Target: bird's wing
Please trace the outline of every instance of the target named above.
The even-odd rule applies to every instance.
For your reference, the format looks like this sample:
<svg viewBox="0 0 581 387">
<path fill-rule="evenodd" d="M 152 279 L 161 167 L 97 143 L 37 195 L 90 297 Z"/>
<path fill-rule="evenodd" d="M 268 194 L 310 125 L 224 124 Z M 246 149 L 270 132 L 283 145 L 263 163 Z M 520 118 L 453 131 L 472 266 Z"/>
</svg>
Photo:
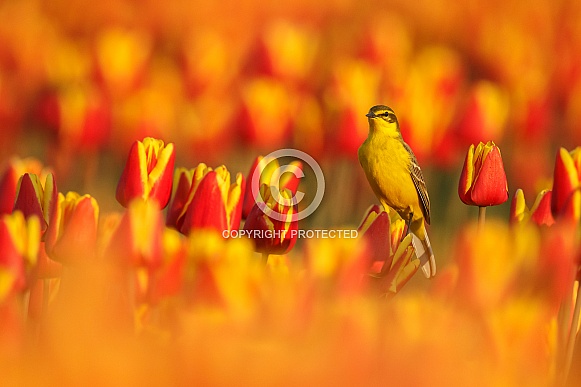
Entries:
<svg viewBox="0 0 581 387">
<path fill-rule="evenodd" d="M 408 144 L 404 142 L 404 146 L 410 156 L 410 164 L 409 168 L 411 177 L 417 192 L 420 199 L 421 207 L 424 218 L 429 225 L 430 223 L 430 202 L 424 178 L 415 156 Z"/>
</svg>

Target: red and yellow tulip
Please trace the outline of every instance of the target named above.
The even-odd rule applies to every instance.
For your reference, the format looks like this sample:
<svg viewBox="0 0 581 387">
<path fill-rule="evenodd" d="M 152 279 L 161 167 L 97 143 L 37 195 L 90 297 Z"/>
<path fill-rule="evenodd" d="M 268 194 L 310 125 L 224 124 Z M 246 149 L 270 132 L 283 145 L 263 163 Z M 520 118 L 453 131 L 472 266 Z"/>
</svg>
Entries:
<svg viewBox="0 0 581 387">
<path fill-rule="evenodd" d="M 4 170 L 0 176 L 0 214 L 11 214 L 14 207 L 19 180 L 22 175 L 26 173 L 34 174 L 46 178 L 49 172 L 45 169 L 44 170 L 41 162 L 33 158 L 19 159 L 21 158 L 11 158 L 8 162 Z"/>
<path fill-rule="evenodd" d="M 529 209 L 526 205 L 523 189 L 518 189 L 512 199 L 510 213 L 510 224 L 516 224 L 526 222 L 531 220 L 538 225 L 542 225 L 551 226 L 555 222 L 551 212 L 551 203 L 552 191 L 548 190 L 544 190 L 539 193 L 532 207 Z"/>
<path fill-rule="evenodd" d="M 117 186 L 116 199 L 122 206 L 127 207 L 132 199 L 141 198 L 139 199 L 155 201 L 163 208 L 168 204 L 170 197 L 172 186 L 172 181 L 175 158 L 175 152 L 173 143 L 165 145 L 163 141 L 149 137 L 147 137 L 142 141 L 136 141 L 132 146 L 129 153 L 126 164 Z"/>
<path fill-rule="evenodd" d="M 259 201 L 255 203 L 247 218 L 244 226 L 244 230 L 249 237 L 254 241 L 256 251 L 265 254 L 285 254 L 290 251 L 296 242 L 298 235 L 297 204 L 293 202 L 293 193 L 288 189 L 281 190 L 277 200 L 276 196 L 271 191 L 277 187 L 271 187 L 264 184 L 260 186 L 260 196 Z"/>
<path fill-rule="evenodd" d="M 173 198 L 169 208 L 166 223 L 167 225 L 177 229 L 185 234 L 189 234 L 192 230 L 209 228 L 219 231 L 238 229 L 240 224 L 244 189 L 244 178 L 239 172 L 236 176 L 236 181 L 232 184 L 230 174 L 224 165 L 213 170 L 201 162 L 195 169 L 178 168 L 175 174 L 175 178 Z"/>
<path fill-rule="evenodd" d="M 574 221 L 578 221 L 581 217 L 581 147 L 578 147 L 569 153 L 565 148 L 561 148 L 557 154 L 553 177 L 553 185 L 551 203 L 551 208 L 553 215 L 556 219 L 563 218 Z"/>
<path fill-rule="evenodd" d="M 280 173 L 278 168 L 281 168 L 277 159 L 266 159 L 262 156 L 258 156 L 255 160 L 251 168 L 247 177 L 245 193 L 242 211 L 242 218 L 245 220 L 255 203 L 256 199 L 253 195 L 252 186 L 255 173 L 259 174 L 258 182 L 259 186 L 263 184 L 270 186 L 275 184 L 279 185 L 279 190 L 288 189 L 294 194 L 296 192 L 302 176 L 302 162 L 298 161 L 294 161 L 289 164 L 282 175 L 278 174 L 278 181 L 272 181 L 274 177 L 276 179 L 275 173 Z"/>
<path fill-rule="evenodd" d="M 374 280 L 379 290 L 384 293 L 397 293 L 413 276 L 420 266 L 419 259 L 413 259 L 415 251 L 412 242 L 412 234 L 404 235 L 406 228 L 405 221 L 397 216 L 395 212 L 391 214 L 381 210 L 379 206 L 375 205 L 369 208 L 358 229 L 364 240 L 369 244 L 371 261 L 368 267 L 369 274 Z"/>
<path fill-rule="evenodd" d="M 65 195 L 59 193 L 57 206 L 54 211 L 54 214 L 47 230 L 45 245 L 49 257 L 58 262 L 68 265 L 73 265 L 89 261 L 95 258 L 95 253 L 97 246 L 97 232 L 99 213 L 99 207 L 97 201 L 89 195 L 80 195 L 75 192 L 69 192 Z"/>
<path fill-rule="evenodd" d="M 44 185 L 42 185 L 38 176 L 34 174 L 26 173 L 19 179 L 16 197 L 13 210 L 18 210 L 22 212 L 26 218 L 35 215 L 40 219 L 42 233 L 46 230 L 57 202 L 57 189 L 53 174 L 47 174 Z"/>
<path fill-rule="evenodd" d="M 481 142 L 476 148 L 472 145 L 470 146 L 464 164 L 459 183 L 458 192 L 460 198 L 465 204 L 483 207 L 498 205 L 504 203 L 508 198 L 508 185 L 500 151 L 498 147 L 491 141 L 485 144 Z"/>
</svg>

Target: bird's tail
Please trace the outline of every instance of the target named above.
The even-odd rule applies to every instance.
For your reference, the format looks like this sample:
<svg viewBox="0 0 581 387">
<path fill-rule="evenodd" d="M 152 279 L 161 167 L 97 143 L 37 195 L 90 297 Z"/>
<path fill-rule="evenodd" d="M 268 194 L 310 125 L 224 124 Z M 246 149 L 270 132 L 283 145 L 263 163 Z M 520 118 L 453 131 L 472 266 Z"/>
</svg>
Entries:
<svg viewBox="0 0 581 387">
<path fill-rule="evenodd" d="M 424 239 L 420 239 L 417 235 L 413 234 L 412 243 L 414 247 L 416 253 L 416 257 L 419 259 L 422 266 L 422 270 L 426 278 L 430 278 L 436 275 L 436 264 L 434 255 L 429 238 L 424 226 L 422 224 L 423 238 Z"/>
</svg>

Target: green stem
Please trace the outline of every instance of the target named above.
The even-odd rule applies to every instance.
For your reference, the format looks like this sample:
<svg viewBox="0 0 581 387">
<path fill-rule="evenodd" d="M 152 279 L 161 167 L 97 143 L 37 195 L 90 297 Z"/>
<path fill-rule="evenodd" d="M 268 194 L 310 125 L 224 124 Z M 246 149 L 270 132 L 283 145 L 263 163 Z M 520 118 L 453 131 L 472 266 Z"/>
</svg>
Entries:
<svg viewBox="0 0 581 387">
<path fill-rule="evenodd" d="M 478 222 L 478 229 L 480 232 L 483 228 L 485 223 L 486 213 L 486 207 L 481 207 L 483 206 L 479 207 Z"/>
</svg>

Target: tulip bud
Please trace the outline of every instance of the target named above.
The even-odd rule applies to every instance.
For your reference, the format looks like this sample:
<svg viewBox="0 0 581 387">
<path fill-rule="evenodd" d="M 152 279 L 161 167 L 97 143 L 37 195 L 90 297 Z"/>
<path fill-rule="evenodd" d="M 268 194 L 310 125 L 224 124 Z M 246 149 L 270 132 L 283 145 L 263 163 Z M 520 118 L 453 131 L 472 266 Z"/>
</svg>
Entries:
<svg viewBox="0 0 581 387">
<path fill-rule="evenodd" d="M 267 254 L 285 254 L 291 250 L 295 243 L 298 235 L 297 204 L 292 202 L 293 195 L 291 191 L 287 189 L 280 191 L 280 196 L 277 198 L 273 195 L 271 187 L 265 185 L 261 185 L 260 190 L 260 201 L 255 204 L 249 214 L 244 227 L 245 232 L 254 240 L 256 251 Z"/>
<path fill-rule="evenodd" d="M 26 218 L 35 215 L 40 219 L 42 232 L 45 231 L 49 223 L 49 219 L 53 213 L 53 209 L 58 197 L 56 184 L 52 173 L 46 176 L 44 187 L 40 182 L 38 175 L 26 173 L 20 177 L 18 184 L 16 198 L 13 210 L 18 210 L 22 212 Z"/>
<path fill-rule="evenodd" d="M 504 203 L 508 198 L 508 186 L 503 164 L 499 148 L 491 140 L 486 144 L 481 142 L 476 148 L 471 144 L 467 154 L 461 175 L 458 190 L 460 198 L 465 204 L 483 207 L 497 205 Z"/>
<path fill-rule="evenodd" d="M 62 193 L 59 193 L 57 206 L 46 234 L 45 246 L 49 257 L 56 261 L 66 264 L 73 264 L 93 259 L 95 255 L 97 234 L 99 208 L 96 200 L 87 194 L 82 196 L 75 192 L 68 192 L 65 197 Z"/>
<path fill-rule="evenodd" d="M 513 224 L 525 223 L 531 220 L 540 226 L 542 225 L 551 226 L 554 222 L 550 207 L 552 192 L 549 190 L 544 190 L 539 193 L 531 209 L 526 206 L 523 190 L 518 189 L 513 198 L 510 211 L 510 223 Z"/>
<path fill-rule="evenodd" d="M 169 209 L 166 224 L 179 230 L 184 234 L 188 234 L 194 229 L 214 229 L 220 232 L 227 230 L 238 229 L 240 224 L 242 205 L 242 199 L 244 191 L 244 180 L 241 174 L 237 174 L 235 183 L 231 183 L 230 174 L 223 165 L 213 170 L 202 163 L 194 170 L 177 169 L 173 199 Z"/>
<path fill-rule="evenodd" d="M 510 214 L 510 220 L 509 218 L 511 224 L 516 224 L 524 222 L 528 220 L 530 216 L 528 206 L 527 208 L 523 190 L 518 188 L 514 195 L 511 203 Z"/>
<path fill-rule="evenodd" d="M 256 199 L 253 195 L 252 186 L 255 172 L 259 174 L 258 182 L 259 186 L 263 184 L 270 186 L 277 186 L 279 190 L 288 189 L 295 195 L 300 179 L 303 175 L 302 170 L 302 163 L 299 161 L 293 161 L 288 166 L 281 168 L 277 159 L 266 159 L 259 155 L 254 162 L 251 168 L 246 181 L 246 187 L 242 212 L 242 218 L 245 220 L 255 203 Z M 280 173 L 281 169 L 283 173 Z"/>
<path fill-rule="evenodd" d="M 538 226 L 543 225 L 550 226 L 555 223 L 551 210 L 552 190 L 543 190 L 538 194 L 534 204 L 531 209 L 531 218 Z"/>
<path fill-rule="evenodd" d="M 16 197 L 18 183 L 21 176 L 26 173 L 30 173 L 45 176 L 47 175 L 47 171 L 43 169 L 42 164 L 37 160 L 33 158 L 22 159 L 16 158 L 12 158 L 8 163 L 6 167 L 0 176 L 0 214 L 8 214 L 12 213 Z"/>
<path fill-rule="evenodd" d="M 557 154 L 554 171 L 551 205 L 552 214 L 556 218 L 563 217 L 571 220 L 575 222 L 581 218 L 581 187 L 580 183 L 581 167 L 581 147 L 578 147 L 570 153 L 565 148 L 561 148 Z"/>
<path fill-rule="evenodd" d="M 122 206 L 127 207 L 132 199 L 138 198 L 156 201 L 162 209 L 167 205 L 170 198 L 175 157 L 174 145 L 170 143 L 164 146 L 164 142 L 147 136 L 143 141 L 136 141 L 131 147 L 126 164 L 117 186 L 116 199 Z"/>
</svg>

